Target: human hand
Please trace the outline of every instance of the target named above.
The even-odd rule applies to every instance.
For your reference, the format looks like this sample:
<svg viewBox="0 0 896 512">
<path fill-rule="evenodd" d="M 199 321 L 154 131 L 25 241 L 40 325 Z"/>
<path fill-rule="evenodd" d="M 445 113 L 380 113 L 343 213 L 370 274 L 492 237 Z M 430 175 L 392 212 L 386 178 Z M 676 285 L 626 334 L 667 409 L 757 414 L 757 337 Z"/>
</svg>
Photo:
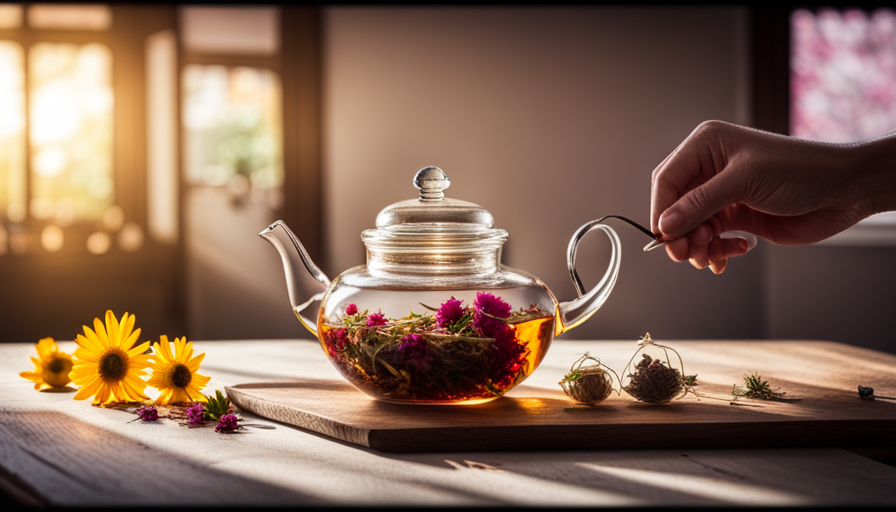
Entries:
<svg viewBox="0 0 896 512">
<path fill-rule="evenodd" d="M 701 123 L 653 172 L 651 196 L 651 230 L 665 237 L 667 254 L 675 261 L 689 260 L 697 269 L 708 267 L 716 274 L 723 272 L 729 258 L 744 254 L 748 249 L 747 241 L 739 238 L 719 238 L 720 233 L 737 230 L 750 232 L 775 243 L 786 245 L 810 244 L 832 236 L 874 213 L 873 200 L 882 173 L 890 181 L 893 172 L 881 173 L 879 167 L 868 163 L 881 154 L 879 141 L 855 144 L 828 144 L 782 136 L 717 121 Z M 885 139 L 887 149 L 893 152 L 893 139 Z M 885 179 L 889 191 L 896 189 Z"/>
</svg>

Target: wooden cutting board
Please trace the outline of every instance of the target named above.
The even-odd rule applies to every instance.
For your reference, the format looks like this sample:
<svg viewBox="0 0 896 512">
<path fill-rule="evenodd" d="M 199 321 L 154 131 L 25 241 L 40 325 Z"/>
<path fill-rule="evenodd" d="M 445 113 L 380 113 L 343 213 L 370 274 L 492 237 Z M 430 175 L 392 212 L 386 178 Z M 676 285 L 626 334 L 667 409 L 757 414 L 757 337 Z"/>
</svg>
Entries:
<svg viewBox="0 0 896 512">
<path fill-rule="evenodd" d="M 576 406 L 557 385 L 521 385 L 494 402 L 471 406 L 405 405 L 375 401 L 344 381 L 312 379 L 238 385 L 225 388 L 234 403 L 243 410 L 353 444 L 386 452 L 429 452 L 519 450 L 734 448 L 783 447 L 896 447 L 896 400 L 860 400 L 857 385 L 873 386 L 877 395 L 896 396 L 896 356 L 831 342 L 717 341 L 668 342 L 683 355 L 687 373 L 697 373 L 703 399 L 691 395 L 667 405 L 640 404 L 624 393 L 593 407 Z M 743 374 L 755 372 L 797 400 L 773 402 L 741 399 L 731 404 L 731 385 L 743 383 Z M 594 342 L 586 348 L 620 373 L 636 347 L 630 342 Z M 553 354 L 555 363 L 563 359 L 566 368 L 578 357 L 574 354 Z M 556 383 L 564 372 L 559 364 L 552 364 L 558 377 L 542 378 L 541 383 Z M 527 383 L 552 366 L 547 358 Z"/>
</svg>

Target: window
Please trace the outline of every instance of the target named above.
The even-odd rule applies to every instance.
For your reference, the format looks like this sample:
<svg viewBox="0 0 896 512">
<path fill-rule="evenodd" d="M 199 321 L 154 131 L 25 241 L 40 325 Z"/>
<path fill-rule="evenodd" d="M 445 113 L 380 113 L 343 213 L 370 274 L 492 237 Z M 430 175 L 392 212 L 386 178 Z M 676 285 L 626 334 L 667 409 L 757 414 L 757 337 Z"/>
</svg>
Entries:
<svg viewBox="0 0 896 512">
<path fill-rule="evenodd" d="M 176 63 L 169 62 L 170 92 L 162 95 L 171 106 L 168 125 L 150 129 L 148 120 L 161 110 L 150 101 L 160 89 L 152 84 L 160 77 L 149 61 L 154 34 L 168 33 L 163 52 L 177 58 L 176 7 L 161 5 L 37 4 L 1 4 L 0 9 L 0 280 L 6 293 L 0 295 L 0 310 L 19 320 L 8 325 L 2 341 L 32 341 L 46 336 L 71 340 L 73 329 L 110 308 L 119 315 L 125 311 L 138 312 L 145 336 L 156 337 L 162 333 L 183 332 L 182 293 L 178 278 L 181 244 L 171 226 L 177 227 L 176 206 L 180 199 L 175 185 L 179 170 L 177 140 L 153 145 L 150 131 L 177 135 L 177 104 Z M 154 208 L 151 160 L 158 161 L 160 153 L 168 154 L 163 166 L 169 174 L 165 190 L 169 210 L 162 237 L 152 227 L 159 208 Z"/>
<path fill-rule="evenodd" d="M 115 158 L 115 93 L 113 89 L 113 53 L 109 45 L 113 25 L 112 8 L 101 5 L 35 5 L 27 7 L 5 4 L 0 7 L 0 255 L 73 250 L 98 254 L 106 252 L 111 243 L 97 243 L 117 233 L 122 250 L 138 250 L 142 245 L 142 228 L 134 219 L 134 212 L 122 210 L 117 189 L 123 180 L 116 179 Z"/>
<path fill-rule="evenodd" d="M 184 96 L 183 122 L 185 129 L 186 159 L 186 179 L 192 185 L 229 186 L 238 192 L 252 188 L 266 190 L 278 189 L 283 181 L 281 118 L 282 106 L 280 81 L 278 75 L 267 69 L 242 66 L 232 67 L 191 64 L 184 68 L 182 77 Z"/>
<path fill-rule="evenodd" d="M 790 67 L 790 134 L 797 137 L 830 142 L 854 142 L 884 135 L 896 129 L 896 12 L 888 7 L 869 11 L 855 9 L 820 9 L 814 12 L 804 9 L 795 10 L 790 17 L 791 44 Z M 856 226 L 825 241 L 829 244 L 896 245 L 896 212 L 889 212 L 865 219 Z"/>
<path fill-rule="evenodd" d="M 111 86 L 112 55 L 108 47 L 102 44 L 36 43 L 29 48 L 28 71 L 29 121 L 30 193 L 29 212 L 36 219 L 66 225 L 76 221 L 98 221 L 113 204 L 115 190 L 112 171 L 113 108 L 114 98 Z"/>
</svg>

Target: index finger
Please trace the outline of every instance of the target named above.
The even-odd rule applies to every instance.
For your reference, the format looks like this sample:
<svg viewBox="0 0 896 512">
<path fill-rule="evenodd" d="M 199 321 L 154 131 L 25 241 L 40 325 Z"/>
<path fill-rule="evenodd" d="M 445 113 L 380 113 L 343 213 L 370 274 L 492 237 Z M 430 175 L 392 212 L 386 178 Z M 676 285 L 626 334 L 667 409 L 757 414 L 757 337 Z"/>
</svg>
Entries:
<svg viewBox="0 0 896 512">
<path fill-rule="evenodd" d="M 659 219 L 663 212 L 680 198 L 702 178 L 704 167 L 699 153 L 695 147 L 693 134 L 682 142 L 653 172 L 651 191 L 651 209 L 650 220 L 652 232 L 659 233 Z"/>
</svg>

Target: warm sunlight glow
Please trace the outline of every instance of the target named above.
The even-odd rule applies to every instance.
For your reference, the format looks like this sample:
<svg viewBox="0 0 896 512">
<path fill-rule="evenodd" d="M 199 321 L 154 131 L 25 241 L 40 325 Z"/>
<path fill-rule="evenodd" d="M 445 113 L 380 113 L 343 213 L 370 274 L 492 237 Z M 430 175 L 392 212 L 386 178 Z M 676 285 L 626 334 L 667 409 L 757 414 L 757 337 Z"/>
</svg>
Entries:
<svg viewBox="0 0 896 512">
<path fill-rule="evenodd" d="M 23 12 L 22 6 L 18 5 L 0 4 L 0 29 L 13 29 L 21 27 L 22 24 Z"/>
<path fill-rule="evenodd" d="M 24 61 L 23 49 L 18 43 L 7 41 L 0 41 L 0 219 L 4 216 L 15 223 L 24 219 L 26 196 L 25 130 L 25 105 L 23 65 Z"/>
<path fill-rule="evenodd" d="M 53 225 L 48 225 L 42 230 L 40 240 L 41 240 L 41 244 L 46 251 L 51 252 L 56 252 L 62 249 L 64 242 L 64 235 L 63 231 L 60 227 Z"/>
<path fill-rule="evenodd" d="M 90 235 L 87 240 L 86 243 L 87 250 L 92 254 L 96 254 L 97 255 L 107 253 L 111 246 L 111 238 L 106 232 L 95 232 Z"/>
<path fill-rule="evenodd" d="M 717 477 L 696 475 L 673 471 L 662 471 L 617 467 L 592 463 L 577 463 L 578 466 L 594 471 L 608 477 L 629 481 L 644 486 L 646 492 L 660 490 L 693 495 L 703 498 L 717 500 L 721 503 L 745 505 L 808 505 L 798 496 L 772 488 L 746 484 L 742 482 L 731 482 Z"/>
<path fill-rule="evenodd" d="M 112 55 L 108 47 L 100 44 L 37 43 L 29 51 L 30 126 L 32 170 L 31 197 L 31 214 L 38 219 L 54 218 L 61 224 L 81 220 L 99 220 L 115 199 L 112 169 L 113 110 L 114 100 L 111 84 Z"/>
<path fill-rule="evenodd" d="M 105 227 L 111 230 L 115 231 L 120 229 L 124 223 L 124 213 L 121 207 L 117 206 L 111 206 L 103 213 L 102 220 Z"/>
<path fill-rule="evenodd" d="M 28 23 L 32 28 L 45 29 L 93 30 L 97 31 L 108 30 L 112 24 L 112 12 L 110 6 L 98 5 L 76 5 L 56 4 L 32 5 L 28 10 Z"/>
<path fill-rule="evenodd" d="M 119 245 L 123 251 L 134 252 L 140 249 L 143 244 L 144 237 L 142 228 L 137 223 L 127 223 L 122 228 L 119 234 Z"/>
</svg>

